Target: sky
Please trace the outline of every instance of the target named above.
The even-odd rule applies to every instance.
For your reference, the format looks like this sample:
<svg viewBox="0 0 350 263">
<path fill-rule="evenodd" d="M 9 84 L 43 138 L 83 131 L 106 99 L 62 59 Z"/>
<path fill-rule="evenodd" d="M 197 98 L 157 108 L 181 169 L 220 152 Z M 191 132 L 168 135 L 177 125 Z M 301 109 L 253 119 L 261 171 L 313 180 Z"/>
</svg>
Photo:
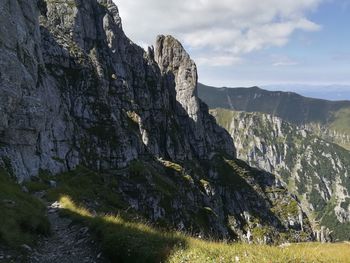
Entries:
<svg viewBox="0 0 350 263">
<path fill-rule="evenodd" d="M 135 42 L 143 47 L 153 45 L 157 35 L 162 34 L 166 35 L 170 34 L 179 39 L 197 64 L 200 82 L 214 86 L 256 86 L 275 87 L 293 84 L 298 84 L 299 89 L 304 85 L 306 90 L 309 85 L 323 86 L 329 89 L 338 85 L 349 85 L 349 97 L 350 95 L 350 0 L 212 0 L 193 0 L 189 1 L 167 0 L 114 0 L 118 7 L 122 18 L 124 31 Z"/>
</svg>

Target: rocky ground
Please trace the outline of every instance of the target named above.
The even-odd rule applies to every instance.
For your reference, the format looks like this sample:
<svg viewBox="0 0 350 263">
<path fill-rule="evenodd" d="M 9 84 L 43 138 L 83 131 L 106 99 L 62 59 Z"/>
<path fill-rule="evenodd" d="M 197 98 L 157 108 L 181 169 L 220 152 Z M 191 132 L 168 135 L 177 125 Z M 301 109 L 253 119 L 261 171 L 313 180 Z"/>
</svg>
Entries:
<svg viewBox="0 0 350 263">
<path fill-rule="evenodd" d="M 80 225 L 73 224 L 71 220 L 60 216 L 59 213 L 60 206 L 58 202 L 48 205 L 48 217 L 51 224 L 52 235 L 41 240 L 37 249 L 33 249 L 29 257 L 28 262 L 33 263 L 71 263 L 80 262 L 88 263 L 107 262 L 103 257 L 99 247 L 91 237 L 89 233 L 89 229 Z"/>
<path fill-rule="evenodd" d="M 109 262 L 102 255 L 100 247 L 90 235 L 88 228 L 74 223 L 69 219 L 59 215 L 60 204 L 56 202 L 47 206 L 48 210 L 48 216 L 51 226 L 51 235 L 40 240 L 37 247 L 33 248 L 25 244 L 21 246 L 20 250 L 15 251 L 0 247 L 0 262 L 15 262 L 44 263 L 74 263 L 78 262 L 85 263 L 90 263 Z"/>
</svg>

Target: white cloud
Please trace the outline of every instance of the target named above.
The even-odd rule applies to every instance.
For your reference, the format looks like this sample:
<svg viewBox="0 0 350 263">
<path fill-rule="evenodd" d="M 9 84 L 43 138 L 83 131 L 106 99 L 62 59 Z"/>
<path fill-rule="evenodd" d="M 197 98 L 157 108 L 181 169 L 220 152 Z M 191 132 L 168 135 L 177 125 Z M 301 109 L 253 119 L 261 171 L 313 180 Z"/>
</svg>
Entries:
<svg viewBox="0 0 350 263">
<path fill-rule="evenodd" d="M 300 62 L 287 56 L 275 55 L 274 54 L 271 58 L 273 62 L 272 61 L 272 66 L 277 67 L 295 66 L 300 64 Z"/>
<path fill-rule="evenodd" d="M 320 29 L 319 25 L 307 19 L 307 13 L 317 8 L 322 0 L 217 0 L 193 0 L 189 1 L 167 0 L 114 0 L 118 6 L 123 20 L 123 25 L 126 32 L 131 39 L 138 43 L 144 43 L 153 44 L 157 34 L 171 34 L 180 39 L 187 47 L 196 51 L 195 59 L 204 64 L 208 62 L 206 54 L 216 52 L 216 61 L 224 65 L 237 63 L 239 56 L 268 47 L 285 45 L 296 30 L 309 31 L 316 31 Z M 231 54 L 227 58 L 227 53 Z"/>
<path fill-rule="evenodd" d="M 298 62 L 292 61 L 281 61 L 273 63 L 273 66 L 277 67 L 284 66 L 294 66 L 299 64 Z"/>
<path fill-rule="evenodd" d="M 236 64 L 238 64 L 242 62 L 242 58 L 238 57 L 231 56 L 215 55 L 209 55 L 205 56 L 201 56 L 196 58 L 196 61 L 197 65 L 202 65 L 215 67 L 224 66 L 230 66 Z"/>
</svg>

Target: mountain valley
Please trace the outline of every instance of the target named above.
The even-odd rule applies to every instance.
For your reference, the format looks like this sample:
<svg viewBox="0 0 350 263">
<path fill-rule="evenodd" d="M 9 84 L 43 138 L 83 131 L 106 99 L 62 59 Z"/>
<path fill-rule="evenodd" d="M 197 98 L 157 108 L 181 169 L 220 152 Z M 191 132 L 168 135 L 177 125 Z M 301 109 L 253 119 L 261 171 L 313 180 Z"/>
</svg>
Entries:
<svg viewBox="0 0 350 263">
<path fill-rule="evenodd" d="M 314 229 L 323 226 L 328 227 L 333 232 L 332 236 L 336 239 L 349 240 L 350 212 L 349 201 L 350 183 L 349 179 L 350 163 L 350 152 L 339 146 L 324 140 L 301 127 L 295 126 L 277 117 L 261 113 L 253 113 L 237 112 L 221 109 L 210 110 L 219 123 L 229 131 L 235 143 L 238 158 L 245 160 L 252 166 L 265 170 L 277 175 L 287 189 L 299 197 L 310 218 L 314 219 Z"/>
<path fill-rule="evenodd" d="M 346 262 L 349 249 L 349 243 L 327 244 L 312 243 L 350 240 L 350 151 L 349 101 L 334 102 L 305 98 L 293 93 L 272 93 L 257 89 L 215 89 L 198 83 L 197 66 L 178 39 L 170 35 L 158 35 L 154 45 L 145 50 L 126 37 L 117 5 L 111 0 L 1 0 L 0 6 L 0 262 L 90 262 L 273 262 L 277 259 L 283 262 L 332 262 L 334 253 L 338 262 Z"/>
<path fill-rule="evenodd" d="M 263 90 L 257 87 L 247 88 L 216 88 L 199 84 L 198 89 L 199 96 L 203 101 L 207 103 L 210 108 L 220 108 L 238 111 L 253 112 L 259 112 L 273 115 L 298 126 L 302 126 L 306 129 L 329 141 L 336 143 L 343 147 L 350 149 L 350 101 L 329 101 L 304 97 L 292 92 L 272 91 Z"/>
</svg>

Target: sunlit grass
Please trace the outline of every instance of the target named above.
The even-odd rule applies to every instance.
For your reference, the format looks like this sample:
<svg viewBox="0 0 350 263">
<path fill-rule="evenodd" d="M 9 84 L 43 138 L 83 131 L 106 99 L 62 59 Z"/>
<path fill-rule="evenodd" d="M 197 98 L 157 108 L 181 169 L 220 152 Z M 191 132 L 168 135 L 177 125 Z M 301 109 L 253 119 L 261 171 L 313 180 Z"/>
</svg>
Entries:
<svg viewBox="0 0 350 263">
<path fill-rule="evenodd" d="M 88 218 L 93 218 L 93 215 L 86 209 L 78 206 L 72 201 L 70 197 L 66 196 L 62 196 L 59 201 L 62 208 L 63 208 L 80 216 Z"/>
<path fill-rule="evenodd" d="M 173 253 L 173 249 L 177 246 L 182 246 L 184 243 L 183 236 L 177 233 L 158 231 L 145 223 L 133 221 L 128 221 L 117 215 L 94 215 L 87 210 L 78 206 L 67 196 L 64 196 L 60 198 L 60 203 L 63 209 L 63 214 L 70 216 L 75 220 L 78 220 L 89 227 L 101 244 L 105 254 L 110 258 L 112 262 L 163 262 Z"/>
<path fill-rule="evenodd" d="M 107 256 L 114 261 L 123 262 L 168 262 L 172 263 L 185 262 L 203 263 L 210 262 L 247 262 L 252 263 L 259 262 L 263 263 L 278 262 L 300 263 L 305 262 L 346 263 L 350 262 L 350 244 L 345 243 L 331 244 L 309 243 L 294 244 L 284 247 L 279 247 L 263 245 L 252 245 L 240 243 L 229 243 L 207 241 L 198 239 L 174 232 L 167 232 L 156 229 L 145 223 L 139 222 L 127 221 L 116 215 L 97 215 L 95 216 L 86 209 L 78 206 L 71 200 L 69 196 L 63 196 L 60 200 L 61 205 L 67 214 L 86 223 L 99 239 Z"/>
<path fill-rule="evenodd" d="M 344 108 L 334 113 L 334 119 L 330 126 L 330 128 L 335 130 L 341 132 L 348 134 L 350 133 L 350 108 Z"/>
<path fill-rule="evenodd" d="M 263 245 L 235 244 L 229 244 L 208 242 L 191 238 L 187 239 L 188 245 L 188 249 L 181 249 L 177 251 L 169 258 L 169 262 L 250 262 L 260 262 L 264 263 L 275 262 L 279 262 L 283 263 L 288 262 L 298 263 L 305 262 L 326 262 L 343 263 L 350 262 L 350 245 L 345 243 L 339 244 L 329 244 L 311 243 L 293 244 L 285 248 Z"/>
</svg>

